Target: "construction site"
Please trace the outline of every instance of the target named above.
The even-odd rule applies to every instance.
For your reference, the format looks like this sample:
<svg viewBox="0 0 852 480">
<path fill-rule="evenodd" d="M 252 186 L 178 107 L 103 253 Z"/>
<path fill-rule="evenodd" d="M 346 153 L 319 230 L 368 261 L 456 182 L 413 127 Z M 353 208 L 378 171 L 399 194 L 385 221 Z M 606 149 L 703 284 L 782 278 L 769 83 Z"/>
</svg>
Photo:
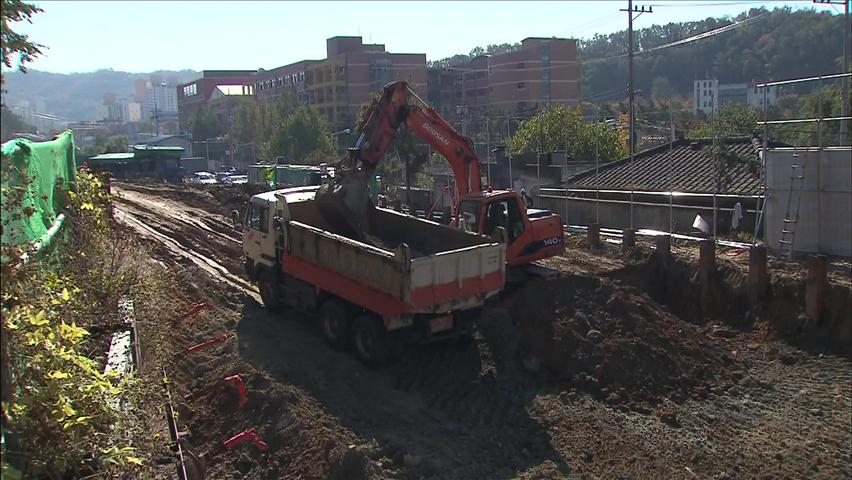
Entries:
<svg viewBox="0 0 852 480">
<path fill-rule="evenodd" d="M 712 78 L 679 79 L 693 95 L 691 113 L 676 116 L 674 105 L 689 106 L 664 76 L 652 79 L 655 100 L 639 102 L 633 55 L 652 55 L 737 30 L 739 42 L 771 14 L 758 8 L 698 31 L 693 23 L 659 41 L 634 45 L 634 19 L 654 11 L 628 3 L 611 16 L 628 19 L 626 52 L 583 63 L 604 84 L 601 62 L 626 61 L 628 85 L 582 97 L 577 39 L 533 37 L 429 63 L 425 54 L 393 53 L 359 35 L 327 37 L 325 60 L 303 60 L 268 70 L 206 70 L 188 84 L 138 81 L 133 103 L 109 97 L 107 115 L 140 115 L 145 92 L 158 92 L 175 107 L 164 115 L 151 96 L 155 127 L 146 143 L 65 129 L 46 136 L 18 132 L 2 144 L 2 353 L 2 477 L 18 479 L 464 479 L 852 479 L 852 144 L 847 60 L 851 26 L 844 24 L 841 72 L 719 85 L 715 59 Z M 15 22 L 43 11 L 26 3 L 3 1 L 4 9 L 15 7 Z M 42 54 L 22 35 L 19 66 Z M 597 35 L 581 44 L 585 55 L 607 39 Z M 182 132 L 161 135 L 160 119 Z M 759 36 L 760 49 L 776 40 L 769 33 Z M 193 144 L 203 144 L 204 157 L 192 153 Z M 627 104 L 605 101 L 626 93 Z M 772 18 L 793 18 L 789 7 Z"/>
<path fill-rule="evenodd" d="M 235 432 L 254 427 L 265 448 L 249 445 L 210 458 L 205 478 L 605 478 L 642 476 L 649 478 L 842 478 L 850 475 L 850 307 L 848 263 L 832 263 L 826 286 L 825 314 L 820 322 L 808 322 L 804 309 L 806 265 L 770 265 L 769 295 L 755 304 L 748 301 L 748 255 L 724 247 L 717 252 L 715 273 L 703 280 L 698 273 L 696 245 L 674 244 L 668 253 L 643 240 L 630 250 L 611 244 L 590 245 L 584 235 L 567 236 L 565 253 L 542 262 L 560 273 L 556 277 L 528 283 L 487 306 L 470 339 L 411 348 L 386 367 L 366 368 L 351 355 L 328 348 L 312 317 L 289 310 L 274 315 L 262 307 L 257 291 L 242 275 L 240 239 L 226 217 L 231 208 L 247 198 L 237 191 L 146 185 L 115 184 L 116 220 L 139 236 L 175 289 L 174 311 L 159 324 L 139 324 L 141 371 L 168 375 L 187 468 L 200 469 L 196 458 Z M 245 404 L 233 388 L 208 389 L 231 375 L 240 375 L 245 386 Z M 202 352 L 177 354 L 188 347 L 226 333 L 229 339 Z M 175 472 L 172 464 L 163 466 L 163 475 Z"/>
</svg>

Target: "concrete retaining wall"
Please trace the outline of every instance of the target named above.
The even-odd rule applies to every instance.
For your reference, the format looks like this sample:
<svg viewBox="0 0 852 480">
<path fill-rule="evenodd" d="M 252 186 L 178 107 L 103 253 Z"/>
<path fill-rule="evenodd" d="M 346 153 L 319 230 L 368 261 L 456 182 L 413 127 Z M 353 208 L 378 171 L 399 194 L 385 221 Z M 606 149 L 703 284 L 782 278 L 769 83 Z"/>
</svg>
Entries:
<svg viewBox="0 0 852 480">
<path fill-rule="evenodd" d="M 764 226 L 768 247 L 779 250 L 783 221 L 787 212 L 787 201 L 791 194 L 790 186 L 795 153 L 795 161 L 804 168 L 798 219 L 794 239 L 793 250 L 799 252 L 821 253 L 848 257 L 852 256 L 852 148 L 833 147 L 820 151 L 816 149 L 809 150 L 786 148 L 768 150 L 766 171 L 767 197 Z M 799 194 L 798 183 L 794 189 L 790 217 L 795 216 L 796 198 Z"/>
</svg>

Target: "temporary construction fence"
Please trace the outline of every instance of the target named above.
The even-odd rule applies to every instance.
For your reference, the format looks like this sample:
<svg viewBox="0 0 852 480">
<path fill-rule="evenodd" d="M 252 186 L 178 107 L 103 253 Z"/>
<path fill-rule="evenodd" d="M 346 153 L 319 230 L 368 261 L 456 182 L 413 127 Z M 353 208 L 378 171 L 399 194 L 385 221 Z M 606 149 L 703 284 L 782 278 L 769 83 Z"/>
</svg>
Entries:
<svg viewBox="0 0 852 480">
<path fill-rule="evenodd" d="M 28 245 L 26 250 L 31 252 L 40 250 L 49 243 L 61 227 L 64 217 L 61 211 L 64 206 L 65 193 L 75 188 L 75 149 L 73 133 L 69 130 L 57 135 L 53 141 L 35 142 L 21 138 L 2 143 L 2 195 L 0 201 L 3 210 L 2 229 L 2 245 Z"/>
</svg>

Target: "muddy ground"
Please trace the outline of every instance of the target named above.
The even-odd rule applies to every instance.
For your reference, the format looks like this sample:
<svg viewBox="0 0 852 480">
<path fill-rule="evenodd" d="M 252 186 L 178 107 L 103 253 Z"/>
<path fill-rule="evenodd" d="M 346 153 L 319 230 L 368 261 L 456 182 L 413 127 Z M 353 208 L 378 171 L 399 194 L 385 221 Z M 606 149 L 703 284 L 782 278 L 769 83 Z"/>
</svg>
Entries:
<svg viewBox="0 0 852 480">
<path fill-rule="evenodd" d="M 188 447 L 199 455 L 208 453 L 207 478 L 402 478 L 850 478 L 852 438 L 852 367 L 849 358 L 823 341 L 826 325 L 778 329 L 770 307 L 758 312 L 738 304 L 741 293 L 736 269 L 721 268 L 716 293 L 729 300 L 712 313 L 695 306 L 689 255 L 676 248 L 675 262 L 661 266 L 646 244 L 628 255 L 611 246 L 592 251 L 579 239 L 569 237 L 567 253 L 544 263 L 563 272 L 558 278 L 521 287 L 487 308 L 471 341 L 411 347 L 391 366 L 367 369 L 348 354 L 328 349 L 310 317 L 289 310 L 274 316 L 259 305 L 254 288 L 241 274 L 239 237 L 226 215 L 242 201 L 238 192 L 157 185 L 117 185 L 117 219 L 145 239 L 175 290 L 175 302 L 167 314 L 143 324 L 143 374 L 165 367 Z M 263 451 L 249 443 L 221 452 L 216 448 L 225 439 L 253 426 L 269 448 Z M 161 465 L 157 476 L 172 479 L 174 470 L 165 444 L 144 451 L 148 462 Z M 240 408 L 235 390 L 220 379 L 239 373 L 247 386 L 249 402 Z M 223 334 L 234 335 L 225 343 L 200 352 L 184 353 L 186 347 Z M 787 317 L 800 318 L 795 281 L 790 288 Z M 212 306 L 186 319 L 180 314 L 202 300 Z M 784 298 L 783 281 L 775 293 Z"/>
</svg>

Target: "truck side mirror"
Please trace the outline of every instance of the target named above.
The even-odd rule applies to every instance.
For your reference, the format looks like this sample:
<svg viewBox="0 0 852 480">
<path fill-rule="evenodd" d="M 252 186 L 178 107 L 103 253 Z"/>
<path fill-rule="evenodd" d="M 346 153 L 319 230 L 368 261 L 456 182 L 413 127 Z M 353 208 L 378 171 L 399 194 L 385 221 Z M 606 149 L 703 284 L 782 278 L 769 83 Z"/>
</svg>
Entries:
<svg viewBox="0 0 852 480">
<path fill-rule="evenodd" d="M 507 243 L 508 238 L 506 229 L 501 226 L 497 226 L 491 234 L 491 238 L 494 242 L 499 243 Z"/>
</svg>

